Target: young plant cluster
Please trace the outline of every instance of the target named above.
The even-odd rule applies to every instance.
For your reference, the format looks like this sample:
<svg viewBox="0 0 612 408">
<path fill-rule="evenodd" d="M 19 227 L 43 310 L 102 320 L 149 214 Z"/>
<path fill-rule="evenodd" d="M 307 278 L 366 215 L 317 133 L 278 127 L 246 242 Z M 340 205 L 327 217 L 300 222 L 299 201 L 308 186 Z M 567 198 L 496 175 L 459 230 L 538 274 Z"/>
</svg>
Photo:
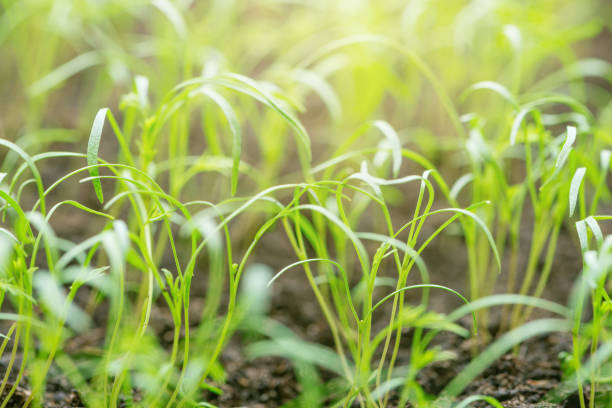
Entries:
<svg viewBox="0 0 612 408">
<path fill-rule="evenodd" d="M 378 407 L 402 406 L 466 407 L 479 400 L 501 408 L 493 396 L 465 394 L 469 384 L 504 354 L 515 352 L 526 340 L 558 331 L 571 337 L 572 348 L 562 355 L 563 381 L 542 400 L 555 405 L 576 394 L 581 408 L 611 405 L 612 351 L 612 236 L 605 232 L 610 219 L 611 63 L 580 54 L 607 25 L 601 1 L 544 1 L 536 6 L 514 2 L 386 1 L 379 4 L 315 1 L 310 4 L 247 2 L 26 0 L 18 3 L 0 0 L 0 49 L 2 89 L 15 100 L 0 123 L 2 170 L 0 174 L 0 408 L 19 402 L 25 407 L 45 406 L 51 378 L 61 377 L 77 391 L 76 402 L 89 407 L 211 407 L 228 377 L 222 356 L 240 335 L 247 357 L 278 356 L 290 361 L 301 390 L 287 407 Z M 292 280 L 305 283 L 332 338 L 328 345 L 308 341 L 270 315 L 276 287 Z M 418 377 L 425 367 L 457 356 L 435 343 L 441 331 L 477 340 L 483 346 L 438 395 L 429 394 Z M 457 289 L 424 261 L 442 236 L 460 241 L 466 265 L 455 265 L 466 284 Z M 554 285 L 560 250 L 582 262 L 568 279 L 576 280 L 566 302 L 546 300 L 546 291 Z M 265 264 L 267 240 L 276 240 L 284 257 L 276 270 Z M 460 306 L 443 314 L 432 305 L 443 297 Z M 500 307 L 498 322 L 489 311 Z M 432 43 L 418 40 L 427 31 Z"/>
</svg>

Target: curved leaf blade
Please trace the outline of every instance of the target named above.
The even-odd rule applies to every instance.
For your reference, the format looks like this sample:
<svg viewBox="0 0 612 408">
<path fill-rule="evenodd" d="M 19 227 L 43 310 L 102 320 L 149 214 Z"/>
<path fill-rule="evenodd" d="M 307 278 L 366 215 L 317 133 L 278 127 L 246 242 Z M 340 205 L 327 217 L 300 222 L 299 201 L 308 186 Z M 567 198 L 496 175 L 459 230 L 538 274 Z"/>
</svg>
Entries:
<svg viewBox="0 0 612 408">
<path fill-rule="evenodd" d="M 87 149 L 87 164 L 90 166 L 94 166 L 98 164 L 98 154 L 104 123 L 109 108 L 102 108 L 97 113 L 94 119 L 89 137 Z M 92 178 L 92 183 L 97 197 L 101 204 L 104 202 L 102 188 L 99 177 L 99 169 L 96 167 L 90 167 L 89 172 Z"/>
<path fill-rule="evenodd" d="M 575 172 L 570 184 L 569 199 L 569 216 L 572 217 L 575 211 L 576 205 L 578 198 L 579 191 L 586 171 L 586 167 L 579 167 Z"/>
</svg>

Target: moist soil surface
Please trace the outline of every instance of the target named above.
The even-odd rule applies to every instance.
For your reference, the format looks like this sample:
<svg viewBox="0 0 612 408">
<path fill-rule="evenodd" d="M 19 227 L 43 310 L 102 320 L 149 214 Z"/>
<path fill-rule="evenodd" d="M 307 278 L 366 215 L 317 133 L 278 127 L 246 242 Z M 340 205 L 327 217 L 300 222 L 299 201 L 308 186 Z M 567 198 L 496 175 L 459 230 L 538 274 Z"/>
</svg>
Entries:
<svg viewBox="0 0 612 408">
<path fill-rule="evenodd" d="M 463 395 L 486 395 L 494 397 L 505 407 L 544 408 L 561 407 L 570 408 L 579 406 L 577 394 L 572 395 L 559 404 L 549 404 L 540 402 L 548 392 L 560 383 L 562 374 L 559 354 L 571 350 L 571 339 L 566 334 L 552 334 L 531 339 L 520 346 L 517 352 L 502 356 L 468 386 Z M 222 354 L 221 361 L 226 371 L 226 382 L 211 384 L 219 389 L 220 393 L 205 391 L 201 398 L 219 407 L 280 407 L 300 396 L 301 389 L 290 361 L 276 357 L 247 358 L 244 351 L 249 333 L 238 331 Z M 275 282 L 272 288 L 268 317 L 288 327 L 302 340 L 333 347 L 332 336 L 304 276 L 296 269 Z M 442 235 L 422 254 L 431 274 L 431 281 L 467 293 L 465 244 L 459 237 Z M 437 395 L 472 359 L 474 349 L 483 350 L 485 345 L 477 344 L 474 338 L 463 338 L 450 333 L 441 333 L 435 341 L 436 345 L 455 354 L 455 359 L 435 363 L 423 369 L 417 378 L 426 393 Z M 578 251 L 569 234 L 561 235 L 553 269 L 556 283 L 546 287 L 545 298 L 565 304 L 571 285 L 580 271 L 581 263 Z M 84 406 L 77 390 L 53 366 L 48 377 L 43 406 L 48 408 Z M 295 261 L 285 239 L 274 236 L 262 240 L 256 261 L 267 264 L 275 271 Z M 99 344 L 103 339 L 104 319 L 93 317 L 100 327 L 80 338 L 72 339 L 67 351 L 73 353 L 84 347 Z M 23 407 L 30 394 L 26 371 L 25 377 L 8 401 L 7 408 Z M 153 314 L 151 325 L 162 342 L 171 329 L 172 323 L 167 313 Z M 431 296 L 431 309 L 446 313 L 462 304 L 449 295 L 436 296 Z M 75 234 L 75 217 L 71 216 L 56 223 L 69 227 L 57 229 L 58 234 L 78 241 L 78 237 L 66 235 Z M 15 378 L 14 367 L 4 390 L 0 390 L 0 400 L 4 402 Z M 411 333 L 407 330 L 405 345 L 400 352 L 399 359 L 407 362 Z M 127 406 L 126 401 L 139 401 L 139 390 L 134 390 L 133 395 L 125 396 L 119 406 Z M 203 304 L 197 293 L 205 293 L 205 286 L 195 290 L 192 298 L 193 304 Z M 406 293 L 409 302 L 418 304 L 420 296 L 416 293 Z M 6 372 L 8 359 L 4 357 L 0 362 L 0 377 Z M 505 292 L 503 277 L 498 282 L 497 292 Z M 397 407 L 397 399 L 394 395 L 390 400 L 389 407 Z M 330 374 L 322 371 L 320 376 L 325 380 L 332 378 Z M 520 239 L 528 248 L 529 236 Z M 478 402 L 470 406 L 489 406 Z M 491 322 L 497 319 L 493 310 Z M 585 398 L 588 402 L 588 394 L 585 389 Z"/>
<path fill-rule="evenodd" d="M 528 408 L 579 407 L 577 395 L 572 395 L 560 404 L 549 404 L 540 402 L 547 393 L 561 382 L 561 369 L 559 353 L 570 350 L 571 340 L 566 334 L 553 334 L 529 340 L 521 345 L 517 353 L 505 354 L 471 383 L 463 395 L 486 395 L 494 397 L 508 408 Z M 300 386 L 297 381 L 290 360 L 274 357 L 262 357 L 250 360 L 244 355 L 238 341 L 233 340 L 221 358 L 227 373 L 227 381 L 223 384 L 213 384 L 221 390 L 221 394 L 207 392 L 201 396 L 218 407 L 246 407 L 267 408 L 280 407 L 300 395 Z M 454 351 L 456 358 L 432 364 L 421 371 L 417 380 L 427 393 L 437 395 L 448 382 L 454 378 L 471 359 L 473 347 L 478 346 L 475 339 L 466 339 L 450 333 L 442 333 L 436 343 L 442 349 Z M 77 391 L 57 372 L 51 372 L 43 406 L 51 408 L 84 406 Z M 22 407 L 30 394 L 27 386 L 17 388 L 7 407 Z M 388 407 L 398 407 L 396 398 L 392 397 Z M 490 406 L 485 403 L 475 403 L 470 406 Z M 312 326 L 313 322 L 305 321 L 304 327 Z M 139 400 L 136 389 L 132 400 Z M 6 361 L 2 361 L 2 369 L 6 370 Z M 7 394 L 6 389 L 1 396 L 3 400 Z"/>
<path fill-rule="evenodd" d="M 571 395 L 559 404 L 541 402 L 547 394 L 561 382 L 562 376 L 560 354 L 571 351 L 571 337 L 563 332 L 533 338 L 521 344 L 515 352 L 503 355 L 468 386 L 462 395 L 487 395 L 495 398 L 506 408 L 570 408 L 579 406 L 577 394 Z M 221 386 L 223 395 L 208 394 L 209 401 L 221 407 L 280 407 L 299 395 L 300 386 L 297 382 L 289 361 L 281 358 L 260 358 L 249 360 L 240 352 L 241 348 L 231 346 L 226 351 L 224 358 L 229 380 Z M 332 346 L 331 336 L 314 302 L 303 300 L 297 290 L 305 282 L 298 283 L 301 279 L 293 279 L 282 286 L 272 304 L 271 318 L 284 323 L 303 339 Z M 432 345 L 456 354 L 453 359 L 431 364 L 419 373 L 418 382 L 428 394 L 437 395 L 472 360 L 474 350 L 481 351 L 486 347 L 475 338 L 464 338 L 449 332 L 441 332 Z M 391 396 L 388 408 L 397 407 L 397 396 Z M 408 329 L 406 336 L 405 348 L 409 348 L 411 333 Z M 485 407 L 491 405 L 478 402 L 469 405 L 473 407 Z M 398 364 L 409 357 L 408 353 L 400 354 Z M 585 390 L 585 400 L 588 404 L 588 390 Z M 465 319 L 466 327 L 472 320 Z M 491 329 L 493 336 L 496 328 Z"/>
<path fill-rule="evenodd" d="M 549 391 L 556 387 L 561 381 L 561 371 L 559 353 L 571 349 L 571 339 L 562 333 L 531 339 L 522 345 L 517 354 L 506 354 L 499 359 L 469 385 L 462 395 L 487 395 L 495 398 L 506 408 L 570 408 L 579 406 L 577 395 L 572 395 L 559 404 L 541 402 Z M 280 358 L 260 358 L 249 361 L 237 359 L 226 365 L 230 380 L 220 387 L 224 394 L 217 396 L 209 393 L 209 401 L 221 407 L 279 407 L 298 396 L 300 389 L 288 361 Z M 474 344 L 474 339 L 466 339 L 453 335 L 446 335 L 439 344 L 444 349 L 453 350 L 457 355 L 456 359 L 436 363 L 427 367 L 419 374 L 418 381 L 427 393 L 436 395 L 452 380 L 471 359 L 471 351 Z M 388 407 L 397 407 L 397 396 L 392 396 Z M 486 407 L 491 405 L 481 402 L 477 402 L 469 405 L 473 407 Z M 235 353 L 230 350 L 226 355 Z M 584 399 L 588 402 L 587 392 Z"/>
<path fill-rule="evenodd" d="M 560 407 L 569 408 L 579 406 L 577 395 L 572 395 L 560 404 L 549 404 L 540 402 L 547 393 L 561 382 L 560 353 L 571 349 L 571 339 L 565 334 L 557 333 L 531 339 L 521 345 L 515 353 L 504 355 L 471 383 L 463 395 L 486 395 L 494 397 L 505 407 L 544 408 Z M 227 376 L 225 383 L 211 383 L 222 393 L 204 392 L 202 398 L 219 407 L 242 407 L 267 408 L 280 407 L 297 397 L 301 390 L 290 361 L 276 357 L 261 357 L 250 360 L 244 353 L 246 333 L 237 332 L 221 357 Z M 297 276 L 279 284 L 275 295 L 271 300 L 269 317 L 283 323 L 304 340 L 331 346 L 331 336 L 315 302 L 311 298 L 306 282 Z M 471 361 L 473 349 L 484 349 L 476 338 L 464 338 L 448 332 L 441 332 L 435 340 L 435 346 L 455 353 L 455 358 L 427 366 L 418 376 L 418 381 L 427 393 L 436 395 Z M 43 407 L 84 407 L 77 391 L 55 369 L 49 374 L 47 390 Z M 7 407 L 22 407 L 29 396 L 27 381 L 12 396 Z M 392 396 L 388 407 L 397 407 L 397 396 Z M 139 398 L 138 389 L 129 398 L 136 402 Z M 476 402 L 470 406 L 485 407 L 489 404 Z M 0 361 L 0 368 L 5 372 L 7 361 Z M 405 338 L 410 339 L 411 332 L 407 330 Z M 2 398 L 6 398 L 7 390 L 3 390 Z M 400 360 L 408 356 L 400 354 Z M 322 377 L 327 378 L 324 371 Z"/>
</svg>

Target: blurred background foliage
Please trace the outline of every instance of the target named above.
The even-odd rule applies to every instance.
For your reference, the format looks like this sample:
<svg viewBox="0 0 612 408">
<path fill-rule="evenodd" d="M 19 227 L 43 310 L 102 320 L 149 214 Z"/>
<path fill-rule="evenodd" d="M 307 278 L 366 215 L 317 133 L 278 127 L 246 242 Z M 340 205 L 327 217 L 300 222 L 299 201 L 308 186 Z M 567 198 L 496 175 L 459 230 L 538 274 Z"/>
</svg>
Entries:
<svg viewBox="0 0 612 408">
<path fill-rule="evenodd" d="M 273 84 L 284 90 L 301 113 L 315 145 L 336 145 L 367 119 L 383 117 L 399 130 L 412 132 L 407 139 L 426 150 L 435 150 L 439 139 L 452 136 L 452 127 L 431 87 L 404 57 L 388 47 L 367 45 L 348 46 L 313 60 L 313 56 L 331 43 L 353 35 L 376 34 L 397 41 L 424 60 L 453 101 L 472 83 L 487 80 L 499 82 L 516 94 L 551 90 L 560 83 L 542 81 L 558 70 L 580 69 L 574 64 L 584 56 L 607 58 L 611 4 L 595 0 L 491 1 L 486 0 L 338 1 L 281 1 L 237 0 L 203 1 L 26 0 L 1 2 L 0 49 L 1 136 L 41 150 L 52 140 L 84 140 L 96 110 L 101 106 L 116 106 L 121 96 L 130 90 L 136 74 L 148 77 L 151 101 L 158 101 L 180 81 L 217 72 L 236 72 Z M 568 84 L 574 97 L 606 108 L 608 94 L 581 80 Z M 498 109 L 503 102 L 485 95 L 470 99 L 458 110 L 468 112 L 473 105 L 487 118 L 507 111 Z M 604 69 L 592 64 L 589 69 Z"/>
<path fill-rule="evenodd" d="M 574 241 L 574 209 L 583 227 L 582 252 L 589 250 L 585 221 L 598 213 L 598 202 L 611 198 L 607 186 L 610 155 L 602 152 L 612 144 L 612 35 L 612 3 L 604 0 L 380 0 L 285 0 L 150 0 L 0 0 L 0 138 L 14 142 L 31 155 L 59 148 L 70 152 L 39 163 L 44 185 L 67 174 L 74 161 L 83 165 L 85 151 L 93 119 L 109 122 L 98 155 L 145 185 L 142 202 L 131 211 L 119 199 L 103 209 L 127 222 L 99 224 L 97 238 L 113 249 L 95 263 L 122 262 L 119 236 L 132 237 L 146 262 L 138 262 L 135 250 L 125 255 L 133 269 L 149 273 L 150 287 L 135 273 L 135 304 L 153 308 L 153 275 L 173 312 L 175 329 L 171 366 L 178 368 L 181 330 L 189 327 L 188 313 L 191 278 L 210 231 L 221 231 L 204 224 L 203 243 L 193 252 L 183 276 L 174 244 L 176 202 L 201 200 L 198 204 L 222 203 L 226 212 L 240 217 L 239 234 L 222 231 L 235 242 L 208 248 L 208 281 L 207 303 L 194 348 L 197 356 L 214 362 L 234 330 L 232 316 L 241 271 L 247 263 L 245 255 L 238 270 L 234 263 L 248 246 L 250 251 L 270 225 L 260 214 L 242 213 L 239 196 L 248 197 L 268 187 L 291 182 L 320 181 L 318 188 L 274 187 L 278 195 L 302 203 L 319 210 L 311 222 L 277 208 L 268 213 L 292 221 L 300 239 L 290 243 L 301 261 L 311 255 L 301 236 L 302 228 L 314 249 L 339 259 L 357 288 L 367 280 L 370 270 L 360 277 L 357 256 L 347 254 L 353 231 L 373 231 L 396 238 L 391 221 L 365 210 L 375 202 L 396 205 L 400 219 L 443 207 L 472 208 L 492 233 L 467 220 L 446 230 L 464 238 L 460 251 L 467 259 L 451 259 L 462 279 L 468 281 L 470 300 L 491 294 L 498 283 L 497 246 L 503 272 L 510 270 L 506 292 L 543 296 L 559 241 Z M 352 178 L 371 186 L 379 202 L 362 190 L 338 193 L 337 213 L 350 194 L 348 216 L 336 225 L 323 219 L 336 203 L 324 183 L 347 183 Z M 72 214 L 56 224 L 58 235 L 81 242 L 95 222 Z M 142 352 L 135 340 L 154 343 L 145 323 L 125 324 L 116 347 Z M 51 352 L 37 351 L 34 384 L 41 384 L 64 334 L 62 321 Z M 140 367 L 152 377 L 150 399 L 157 402 L 175 374 L 156 373 L 157 364 Z M 230 282 L 230 306 L 222 328 L 209 327 L 224 303 L 225 278 Z M 515 306 L 512 315 L 506 310 L 505 328 L 521 326 L 530 314 Z M 1 170 L 10 174 L 19 166 L 19 149 L 5 143 L 13 151 L 5 156 Z M 407 281 L 412 262 L 406 258 L 395 283 L 394 303 Z M 99 206 L 89 183 L 76 194 L 80 206 Z M 43 181 L 38 178 L 17 184 L 24 167 L 14 177 L 11 188 L 19 184 L 18 197 L 37 183 L 41 200 Z M 433 199 L 433 182 L 406 174 L 421 174 L 436 168 L 448 183 L 443 186 L 436 171 L 431 174 L 440 193 Z M 169 402 L 177 397 L 191 348 L 184 342 L 185 358 Z M 406 246 L 416 249 L 424 215 L 415 230 L 411 226 Z M 214 371 L 222 368 L 201 362 L 201 383 Z M 124 179 L 114 185 L 119 198 L 131 192 Z M 388 179 L 420 180 L 420 191 Z M 576 367 L 588 346 L 597 349 L 596 341 L 576 348 Z M 217 342 L 211 357 L 200 355 L 210 338 Z M 144 347 L 159 361 L 166 359 L 161 347 Z M 159 193 L 157 183 L 168 193 L 166 208 L 152 191 Z M 112 337 L 103 374 L 106 381 L 114 345 Z M 18 311 L 32 314 L 34 307 L 20 298 Z M 347 342 L 361 332 L 346 321 Z M 44 294 L 48 276 L 39 272 L 36 283 Z M 55 248 L 45 242 L 48 262 L 53 265 Z M 337 315 L 351 318 L 348 307 L 340 302 Z M 125 368 L 116 381 L 111 399 L 118 394 Z M 354 296 L 363 306 L 372 308 L 374 279 L 369 302 Z M 65 193 L 63 180 L 48 201 Z M 190 231 L 192 248 L 200 237 L 193 225 Z M 98 162 L 97 140 L 88 163 Z M 363 378 L 370 378 L 370 362 L 361 367 Z M 177 277 L 161 266 L 176 263 Z M 34 253 L 29 274 L 41 265 Z M 120 316 L 125 305 L 117 300 L 113 310 Z M 150 227 L 161 220 L 167 223 L 167 230 Z M 312 162 L 304 157 L 310 139 Z M 234 184 L 238 167 L 241 175 L 236 193 Z M 394 353 L 398 350 L 402 327 L 400 323 Z M 416 363 L 414 374 L 431 360 Z M 21 237 L 34 236 L 21 225 Z M 206 177 L 209 170 L 227 177 Z M 111 129 L 116 116 L 121 132 Z M 108 106 L 113 115 L 96 111 Z M 428 184 L 428 203 L 421 205 Z M 95 258 L 93 248 L 83 264 Z M 438 230 L 426 225 L 427 236 Z M 97 174 L 89 168 L 96 187 Z"/>
</svg>

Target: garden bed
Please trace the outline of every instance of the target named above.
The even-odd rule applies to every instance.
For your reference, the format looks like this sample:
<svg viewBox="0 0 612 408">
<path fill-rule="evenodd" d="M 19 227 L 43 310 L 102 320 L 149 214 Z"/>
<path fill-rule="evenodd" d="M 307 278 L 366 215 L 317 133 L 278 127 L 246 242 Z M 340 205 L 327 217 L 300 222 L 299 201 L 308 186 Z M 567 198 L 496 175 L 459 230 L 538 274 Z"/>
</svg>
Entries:
<svg viewBox="0 0 612 408">
<path fill-rule="evenodd" d="M 70 1 L 40 0 L 15 3 L 0 1 L 0 94 L 0 184 L 0 407 L 167 408 L 281 407 L 286 408 L 464 408 L 468 407 L 595 408 L 612 404 L 612 183 L 612 58 L 609 54 L 612 6 L 601 0 L 467 2 L 458 0 L 356 2 L 352 1 Z"/>
</svg>

